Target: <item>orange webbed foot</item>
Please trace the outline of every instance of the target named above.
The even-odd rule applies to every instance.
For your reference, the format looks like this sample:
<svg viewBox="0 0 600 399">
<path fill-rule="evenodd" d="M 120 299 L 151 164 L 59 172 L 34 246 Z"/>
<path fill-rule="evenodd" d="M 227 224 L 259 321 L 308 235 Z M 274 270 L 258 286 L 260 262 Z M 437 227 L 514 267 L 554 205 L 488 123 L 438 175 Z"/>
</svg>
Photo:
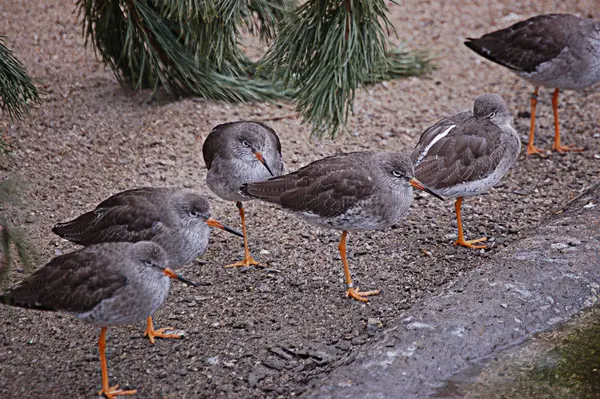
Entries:
<svg viewBox="0 0 600 399">
<path fill-rule="evenodd" d="M 129 395 L 136 394 L 138 390 L 118 390 L 119 385 L 114 385 L 116 386 L 110 387 L 107 389 L 104 388 L 100 390 L 98 394 L 105 397 L 109 399 L 113 399 L 119 397 L 117 396 L 125 395 Z"/>
<path fill-rule="evenodd" d="M 164 333 L 164 331 L 173 330 L 175 329 L 172 327 L 165 327 L 156 330 L 152 329 L 150 330 L 147 328 L 144 334 L 144 337 L 148 337 L 150 341 L 151 344 L 155 344 L 155 338 L 169 338 L 178 339 L 182 337 L 181 335 L 177 334 L 168 334 Z"/>
<path fill-rule="evenodd" d="M 534 146 L 535 145 L 528 145 L 527 150 L 527 154 L 528 156 L 533 155 L 537 155 L 543 158 L 547 157 L 546 152 L 543 150 Z"/>
<path fill-rule="evenodd" d="M 458 245 L 469 248 L 474 249 L 480 249 L 487 248 L 486 245 L 473 245 L 477 243 L 486 241 L 488 239 L 485 237 L 473 240 L 469 240 L 459 239 L 455 241 L 454 246 Z"/>
<path fill-rule="evenodd" d="M 251 255 L 247 255 L 244 259 L 238 262 L 224 266 L 225 268 L 242 267 L 248 267 L 252 266 L 265 267 L 265 265 L 255 260 L 254 259 Z"/>
<path fill-rule="evenodd" d="M 368 296 L 377 295 L 381 292 L 378 290 L 367 291 L 361 292 L 360 293 L 359 288 L 348 288 L 347 291 L 346 296 L 362 302 L 368 302 L 368 298 L 365 298 Z"/>
<path fill-rule="evenodd" d="M 577 147 L 576 148 L 574 144 L 564 146 L 560 145 L 556 145 L 556 143 L 554 143 L 552 147 L 552 150 L 562 153 L 571 151 L 574 152 L 580 152 L 584 151 L 584 148 Z"/>
</svg>

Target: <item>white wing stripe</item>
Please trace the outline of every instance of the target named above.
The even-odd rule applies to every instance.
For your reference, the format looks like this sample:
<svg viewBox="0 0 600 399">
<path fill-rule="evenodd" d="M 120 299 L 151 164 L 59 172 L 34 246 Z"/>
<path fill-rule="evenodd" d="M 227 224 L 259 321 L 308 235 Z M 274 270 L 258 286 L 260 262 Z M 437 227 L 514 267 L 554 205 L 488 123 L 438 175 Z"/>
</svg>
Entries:
<svg viewBox="0 0 600 399">
<path fill-rule="evenodd" d="M 452 125 L 447 129 L 443 132 L 437 135 L 426 147 L 421 153 L 415 163 L 416 167 L 423 159 L 427 154 L 431 147 L 438 141 L 447 135 L 456 125 Z"/>
</svg>

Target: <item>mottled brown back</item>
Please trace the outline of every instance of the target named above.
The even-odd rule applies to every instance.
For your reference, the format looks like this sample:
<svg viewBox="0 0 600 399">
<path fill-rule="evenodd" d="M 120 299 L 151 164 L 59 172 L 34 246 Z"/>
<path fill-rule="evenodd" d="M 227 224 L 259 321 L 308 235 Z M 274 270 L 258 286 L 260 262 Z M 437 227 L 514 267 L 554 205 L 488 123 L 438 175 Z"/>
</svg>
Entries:
<svg viewBox="0 0 600 399">
<path fill-rule="evenodd" d="M 439 140 L 427 151 L 427 155 L 415 166 L 415 177 L 424 184 L 433 189 L 441 189 L 451 187 L 461 183 L 480 180 L 491 173 L 499 163 L 506 150 L 501 139 L 503 133 L 501 129 L 490 122 L 478 120 L 473 118 L 459 124 L 444 137 Z M 441 121 L 424 132 L 418 145 L 411 155 L 411 159 L 416 160 L 432 139 L 457 122 L 450 119 Z"/>
<path fill-rule="evenodd" d="M 117 262 L 122 261 L 126 247 L 132 244 L 124 243 L 112 243 L 82 249 L 54 258 L 43 267 L 5 293 L 0 295 L 0 302 L 14 306 L 44 310 L 73 312 L 78 313 L 89 311 L 103 300 L 112 297 L 115 293 L 126 285 L 127 279 L 119 271 Z"/>
<path fill-rule="evenodd" d="M 420 154 L 424 151 L 427 146 L 434 140 L 436 136 L 444 132 L 445 130 L 453 125 L 458 125 L 473 117 L 473 113 L 469 111 L 470 112 L 464 112 L 451 116 L 442 119 L 424 131 L 419 139 L 419 141 L 410 155 L 411 160 L 416 163 Z"/>
<path fill-rule="evenodd" d="M 342 214 L 358 202 L 370 196 L 374 190 L 373 181 L 367 178 L 370 174 L 368 169 L 370 153 L 359 152 L 332 156 L 314 162 L 292 173 L 262 182 L 248 184 L 243 189 L 244 194 L 269 202 L 278 204 L 284 208 L 297 212 L 309 212 L 324 217 L 334 217 Z"/>
<path fill-rule="evenodd" d="M 86 213 L 71 221 L 58 224 L 51 230 L 56 234 L 70 241 L 85 246 L 97 243 L 126 241 L 133 242 L 151 240 L 156 234 L 157 223 L 161 222 L 161 213 L 158 205 L 161 201 L 165 204 L 173 190 L 165 189 L 142 188 L 125 191 L 115 194 L 99 204 L 94 210 Z"/>
<path fill-rule="evenodd" d="M 484 35 L 480 38 L 476 39 L 469 38 L 464 44 L 480 55 L 492 61 L 516 71 L 525 72 L 534 72 L 539 65 L 558 56 L 565 47 L 569 45 L 569 35 L 567 29 L 568 24 L 577 24 L 579 19 L 574 16 L 566 14 L 549 14 L 536 16 L 527 20 L 519 22 L 507 28 L 492 32 Z"/>
</svg>

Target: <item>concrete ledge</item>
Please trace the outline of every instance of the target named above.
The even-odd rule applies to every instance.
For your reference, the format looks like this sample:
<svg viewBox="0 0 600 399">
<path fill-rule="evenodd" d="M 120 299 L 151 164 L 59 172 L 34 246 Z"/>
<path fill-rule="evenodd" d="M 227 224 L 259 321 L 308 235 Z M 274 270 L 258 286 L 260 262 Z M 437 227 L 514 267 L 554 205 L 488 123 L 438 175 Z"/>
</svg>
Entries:
<svg viewBox="0 0 600 399">
<path fill-rule="evenodd" d="M 591 306 L 599 299 L 600 285 L 600 183 L 568 204 L 562 213 L 549 217 L 537 228 L 525 233 L 521 239 L 443 290 L 441 294 L 419 302 L 409 310 L 390 328 L 382 334 L 382 338 L 357 354 L 354 362 L 337 369 L 302 397 L 309 398 L 411 398 L 435 395 L 453 375 L 466 368 L 481 364 L 502 350 L 521 343 L 533 334 L 546 330 Z"/>
</svg>

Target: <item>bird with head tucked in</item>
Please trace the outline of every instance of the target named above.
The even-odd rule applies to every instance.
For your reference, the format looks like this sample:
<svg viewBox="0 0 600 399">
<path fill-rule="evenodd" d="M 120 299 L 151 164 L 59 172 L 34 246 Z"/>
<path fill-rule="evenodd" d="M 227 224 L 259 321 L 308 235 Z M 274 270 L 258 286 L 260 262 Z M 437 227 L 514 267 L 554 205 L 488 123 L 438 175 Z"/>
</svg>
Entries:
<svg viewBox="0 0 600 399">
<path fill-rule="evenodd" d="M 470 248 L 486 248 L 481 242 L 487 240 L 486 237 L 473 240 L 465 240 L 462 226 L 461 209 L 463 198 L 487 192 L 499 182 L 515 162 L 520 151 L 521 144 L 517 133 L 511 125 L 512 116 L 502 97 L 496 94 L 486 93 L 476 98 L 472 112 L 464 112 L 442 119 L 424 131 L 411 155 L 414 164 L 416 177 L 435 192 L 445 197 L 457 199 L 455 205 L 458 230 L 458 238 L 454 244 Z"/>
</svg>

